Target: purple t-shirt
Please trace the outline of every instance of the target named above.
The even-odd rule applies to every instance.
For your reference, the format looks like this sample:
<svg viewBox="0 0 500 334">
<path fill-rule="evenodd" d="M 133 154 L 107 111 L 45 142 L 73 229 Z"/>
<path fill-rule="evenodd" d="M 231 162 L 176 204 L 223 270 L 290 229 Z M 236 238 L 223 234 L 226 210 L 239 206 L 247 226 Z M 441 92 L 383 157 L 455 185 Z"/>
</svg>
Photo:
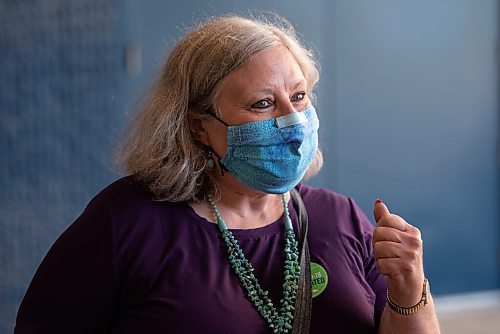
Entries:
<svg viewBox="0 0 500 334">
<path fill-rule="evenodd" d="M 129 176 L 110 185 L 93 199 L 80 217 L 61 236 L 51 248 L 36 273 L 19 309 L 15 333 L 152 333 L 231 333 L 248 334 L 271 333 L 265 321 L 248 299 L 228 261 L 226 249 L 216 225 L 198 216 L 187 203 L 172 203 L 153 200 L 151 194 Z M 309 218 L 309 232 L 308 239 L 312 262 L 325 268 L 328 278 L 326 289 L 313 298 L 311 326 L 311 333 L 375 333 L 385 301 L 385 279 L 377 273 L 372 252 L 372 225 L 352 200 L 328 190 L 299 185 L 299 189 L 307 209 Z M 255 270 L 255 275 L 264 289 L 268 290 L 275 305 L 279 305 L 282 290 L 284 257 L 284 221 L 280 219 L 270 225 L 256 229 L 232 231 Z M 289 210 L 297 236 L 298 220 L 291 201 Z"/>
</svg>

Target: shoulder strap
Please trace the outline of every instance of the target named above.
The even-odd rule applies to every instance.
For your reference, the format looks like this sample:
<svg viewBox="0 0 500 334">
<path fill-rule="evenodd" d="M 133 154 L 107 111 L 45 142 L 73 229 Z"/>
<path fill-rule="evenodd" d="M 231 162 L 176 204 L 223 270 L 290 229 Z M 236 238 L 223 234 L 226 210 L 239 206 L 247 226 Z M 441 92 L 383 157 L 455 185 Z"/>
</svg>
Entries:
<svg viewBox="0 0 500 334">
<path fill-rule="evenodd" d="M 292 334 L 305 334 L 309 333 L 312 305 L 312 286 L 311 281 L 310 258 L 309 250 L 307 241 L 308 221 L 308 217 L 306 209 L 299 192 L 297 189 L 293 188 L 290 192 L 293 204 L 299 218 L 300 234 L 299 248 L 300 250 L 300 271 L 296 301 L 295 306 L 294 320 Z"/>
</svg>

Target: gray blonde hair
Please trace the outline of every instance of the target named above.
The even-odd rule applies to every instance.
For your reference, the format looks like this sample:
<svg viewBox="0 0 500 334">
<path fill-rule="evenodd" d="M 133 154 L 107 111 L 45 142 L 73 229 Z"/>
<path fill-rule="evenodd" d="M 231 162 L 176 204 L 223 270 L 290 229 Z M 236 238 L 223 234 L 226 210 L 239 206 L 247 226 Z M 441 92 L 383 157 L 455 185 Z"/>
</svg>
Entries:
<svg viewBox="0 0 500 334">
<path fill-rule="evenodd" d="M 132 122 L 122 147 L 120 162 L 125 166 L 125 172 L 132 175 L 154 193 L 157 199 L 175 202 L 182 201 L 203 199 L 214 185 L 210 173 L 206 167 L 206 149 L 199 144 L 191 132 L 188 122 L 188 114 L 194 117 L 206 117 L 217 112 L 216 101 L 219 83 L 231 72 L 247 61 L 258 52 L 281 45 L 287 48 L 299 65 L 308 84 L 309 96 L 320 77 L 312 53 L 301 44 L 292 26 L 283 19 L 277 17 L 272 23 L 266 19 L 245 18 L 238 16 L 224 16 L 210 19 L 196 27 L 180 40 L 168 57 L 136 117 Z M 317 174 L 322 164 L 322 156 L 319 149 L 306 174 L 307 178 Z"/>
</svg>

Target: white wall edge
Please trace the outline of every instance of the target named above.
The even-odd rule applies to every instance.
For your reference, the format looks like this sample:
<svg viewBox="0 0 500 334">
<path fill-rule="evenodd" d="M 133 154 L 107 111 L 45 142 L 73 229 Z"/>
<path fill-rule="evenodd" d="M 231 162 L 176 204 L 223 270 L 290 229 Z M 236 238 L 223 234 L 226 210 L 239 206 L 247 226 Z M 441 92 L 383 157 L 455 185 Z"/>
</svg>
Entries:
<svg viewBox="0 0 500 334">
<path fill-rule="evenodd" d="M 433 297 L 437 314 L 444 314 L 485 309 L 488 308 L 500 308 L 500 290 L 490 290 L 488 291 L 474 292 L 449 295 L 445 295 Z"/>
</svg>

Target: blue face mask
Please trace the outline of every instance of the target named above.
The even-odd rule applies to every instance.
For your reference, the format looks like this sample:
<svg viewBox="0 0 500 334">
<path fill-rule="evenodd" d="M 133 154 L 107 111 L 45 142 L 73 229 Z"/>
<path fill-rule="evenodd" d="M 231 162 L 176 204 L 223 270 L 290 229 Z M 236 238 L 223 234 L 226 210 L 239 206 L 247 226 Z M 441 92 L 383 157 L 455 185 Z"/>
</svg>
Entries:
<svg viewBox="0 0 500 334">
<path fill-rule="evenodd" d="M 231 172 L 237 179 L 248 187 L 268 193 L 279 194 L 287 192 L 299 183 L 313 159 L 318 147 L 318 135 L 319 121 L 314 107 L 311 106 L 301 112 L 294 112 L 278 118 L 252 122 L 239 125 L 231 126 L 220 120 L 228 127 L 227 138 L 227 152 L 219 161 L 223 168 Z"/>
</svg>

